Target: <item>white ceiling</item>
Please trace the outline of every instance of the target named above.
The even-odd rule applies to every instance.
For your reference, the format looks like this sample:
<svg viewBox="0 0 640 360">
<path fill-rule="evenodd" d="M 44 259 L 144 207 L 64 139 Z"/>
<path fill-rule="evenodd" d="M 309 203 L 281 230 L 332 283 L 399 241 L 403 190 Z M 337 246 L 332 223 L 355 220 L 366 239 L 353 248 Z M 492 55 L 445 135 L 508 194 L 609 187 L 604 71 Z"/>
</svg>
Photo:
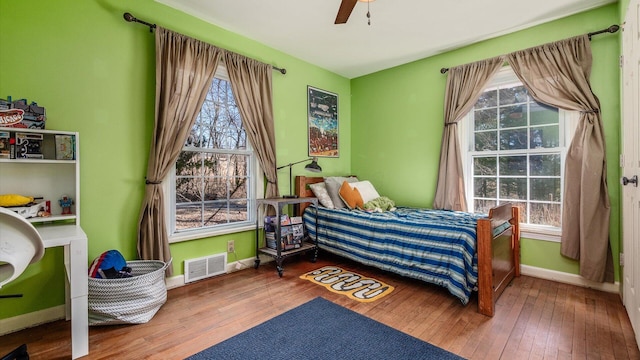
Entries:
<svg viewBox="0 0 640 360">
<path fill-rule="evenodd" d="M 323 68 L 348 78 L 353 78 L 420 59 L 480 41 L 546 22 L 607 4 L 618 0 L 538 0 L 534 1 L 494 0 L 452 0 L 444 1 L 410 0 L 378 0 L 370 3 L 371 25 L 367 25 L 367 2 L 358 2 L 346 24 L 335 26 L 334 22 L 341 0 L 155 0 L 169 6 Z M 287 64 L 276 64 L 285 68 Z"/>
</svg>

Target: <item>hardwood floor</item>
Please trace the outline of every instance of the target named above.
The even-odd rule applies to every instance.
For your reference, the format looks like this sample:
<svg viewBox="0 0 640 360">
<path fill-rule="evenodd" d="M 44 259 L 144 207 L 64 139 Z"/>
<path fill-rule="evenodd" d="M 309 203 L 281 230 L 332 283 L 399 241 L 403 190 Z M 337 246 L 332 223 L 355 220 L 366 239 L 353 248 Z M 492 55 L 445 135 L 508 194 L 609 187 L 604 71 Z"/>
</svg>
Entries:
<svg viewBox="0 0 640 360">
<path fill-rule="evenodd" d="M 442 288 L 383 272 L 323 253 L 315 265 L 300 257 L 285 260 L 283 278 L 278 277 L 273 263 L 265 263 L 258 270 L 251 268 L 205 280 L 168 291 L 167 302 L 148 324 L 90 327 L 90 354 L 82 359 L 182 359 L 319 296 L 469 359 L 640 359 L 640 354 L 628 318 L 618 295 L 524 276 L 514 280 L 496 304 L 496 317 L 490 318 L 476 312 L 477 300 L 474 296 L 466 307 Z M 337 265 L 355 272 L 381 280 L 396 287 L 392 293 L 374 302 L 362 303 L 331 292 L 297 276 L 325 265 Z M 57 321 L 0 337 L 0 354 L 4 354 L 23 343 L 27 343 L 31 359 L 70 359 L 70 323 L 65 321 Z"/>
</svg>

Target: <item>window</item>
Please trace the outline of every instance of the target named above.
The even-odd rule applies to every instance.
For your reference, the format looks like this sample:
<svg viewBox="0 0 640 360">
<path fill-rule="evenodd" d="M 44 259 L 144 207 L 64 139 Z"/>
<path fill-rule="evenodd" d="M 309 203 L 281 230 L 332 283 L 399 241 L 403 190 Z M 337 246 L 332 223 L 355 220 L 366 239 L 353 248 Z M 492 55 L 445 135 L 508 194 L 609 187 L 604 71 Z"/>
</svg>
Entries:
<svg viewBox="0 0 640 360">
<path fill-rule="evenodd" d="M 490 85 L 482 94 L 469 114 L 465 127 L 466 138 L 462 142 L 467 151 L 465 175 L 469 208 L 476 212 L 487 212 L 490 208 L 506 202 L 511 202 L 520 208 L 523 229 L 550 235 L 559 235 L 562 206 L 565 149 L 573 132 L 569 113 L 537 102 L 533 99 L 511 69 L 507 69 L 498 73 Z"/>
<path fill-rule="evenodd" d="M 255 200 L 257 195 L 259 172 L 256 158 L 247 137 L 225 69 L 219 66 L 195 123 L 175 164 L 175 169 L 168 184 L 171 201 L 169 213 L 170 238 L 172 242 L 251 229 L 255 227 Z"/>
</svg>

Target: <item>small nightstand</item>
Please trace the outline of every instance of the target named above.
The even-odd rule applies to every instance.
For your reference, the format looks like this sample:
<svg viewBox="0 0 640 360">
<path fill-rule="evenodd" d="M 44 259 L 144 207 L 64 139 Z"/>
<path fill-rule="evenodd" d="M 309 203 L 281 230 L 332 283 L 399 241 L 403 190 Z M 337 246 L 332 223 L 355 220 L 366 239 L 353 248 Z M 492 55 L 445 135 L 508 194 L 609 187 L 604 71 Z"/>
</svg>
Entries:
<svg viewBox="0 0 640 360">
<path fill-rule="evenodd" d="M 276 212 L 275 215 L 275 249 L 260 246 L 260 236 L 259 221 L 256 222 L 256 255 L 255 266 L 256 270 L 260 264 L 260 260 L 259 255 L 262 253 L 273 257 L 276 262 L 276 268 L 280 277 L 282 277 L 283 271 L 282 263 L 285 258 L 310 251 L 313 251 L 312 263 L 316 261 L 318 249 L 317 244 L 317 234 L 313 239 L 306 235 L 299 247 L 289 250 L 282 249 L 281 238 L 281 232 L 282 228 L 280 221 L 283 207 L 287 205 L 306 203 L 310 203 L 314 205 L 316 221 L 317 225 L 317 208 L 318 202 L 317 198 L 311 197 L 305 197 L 301 198 L 283 198 L 257 199 L 256 213 L 259 214 L 259 208 L 264 204 L 268 210 L 268 206 L 273 206 Z"/>
</svg>

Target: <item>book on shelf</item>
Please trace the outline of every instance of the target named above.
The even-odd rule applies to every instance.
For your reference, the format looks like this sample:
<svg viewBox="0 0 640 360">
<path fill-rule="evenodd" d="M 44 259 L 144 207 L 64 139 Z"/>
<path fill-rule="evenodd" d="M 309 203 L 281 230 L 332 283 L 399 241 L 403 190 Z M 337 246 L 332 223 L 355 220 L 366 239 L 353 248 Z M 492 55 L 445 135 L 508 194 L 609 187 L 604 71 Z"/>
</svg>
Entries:
<svg viewBox="0 0 640 360">
<path fill-rule="evenodd" d="M 298 225 L 284 225 L 286 226 L 281 226 L 280 230 L 281 234 L 280 233 L 281 250 L 289 250 L 293 249 L 300 248 L 302 244 L 303 236 L 299 236 L 300 229 L 299 229 Z M 265 236 L 267 247 L 274 249 L 276 249 L 276 234 L 275 230 L 273 231 L 266 231 Z"/>
<path fill-rule="evenodd" d="M 292 225 L 291 225 L 293 237 L 295 240 L 300 239 L 300 240 L 304 238 L 304 225 L 302 224 L 294 224 Z"/>
<path fill-rule="evenodd" d="M 1 131 L 0 132 L 0 158 L 10 158 L 11 137 L 9 132 Z"/>
<path fill-rule="evenodd" d="M 265 231 L 275 231 L 276 220 L 276 216 L 265 216 L 264 223 L 264 227 Z M 289 225 L 291 224 L 289 216 L 286 214 L 284 214 L 280 216 L 280 225 L 283 226 Z"/>
<path fill-rule="evenodd" d="M 62 134 L 55 134 L 55 140 L 56 160 L 75 160 L 74 147 L 74 136 L 70 135 Z"/>
<path fill-rule="evenodd" d="M 25 133 L 15 132 L 15 158 L 34 159 L 43 159 L 44 157 L 42 153 L 42 143 L 44 138 L 43 134 L 33 133 Z"/>
</svg>

